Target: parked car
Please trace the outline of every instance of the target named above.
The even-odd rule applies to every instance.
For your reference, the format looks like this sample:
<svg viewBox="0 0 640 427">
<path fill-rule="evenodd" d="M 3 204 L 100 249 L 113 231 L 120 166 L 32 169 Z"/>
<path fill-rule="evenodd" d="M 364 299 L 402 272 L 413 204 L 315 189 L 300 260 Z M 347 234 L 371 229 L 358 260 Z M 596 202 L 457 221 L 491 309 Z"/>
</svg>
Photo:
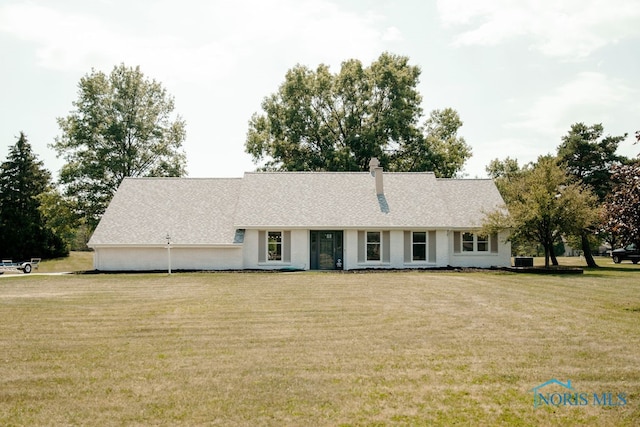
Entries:
<svg viewBox="0 0 640 427">
<path fill-rule="evenodd" d="M 623 248 L 616 249 L 611 252 L 611 255 L 614 263 L 620 263 L 625 260 L 629 260 L 636 264 L 640 261 L 640 250 L 634 243 Z"/>
</svg>

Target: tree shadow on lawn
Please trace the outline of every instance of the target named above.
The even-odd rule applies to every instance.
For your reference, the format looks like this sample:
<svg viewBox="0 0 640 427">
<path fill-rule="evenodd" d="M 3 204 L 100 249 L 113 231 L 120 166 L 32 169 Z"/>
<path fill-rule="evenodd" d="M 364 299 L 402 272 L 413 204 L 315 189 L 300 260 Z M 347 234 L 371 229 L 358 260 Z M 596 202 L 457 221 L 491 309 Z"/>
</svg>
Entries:
<svg viewBox="0 0 640 427">
<path fill-rule="evenodd" d="M 590 276 L 597 277 L 604 277 L 611 276 L 611 274 L 638 274 L 640 271 L 640 265 L 631 264 L 626 266 L 610 266 L 588 267 L 584 267 L 584 271 Z"/>
</svg>

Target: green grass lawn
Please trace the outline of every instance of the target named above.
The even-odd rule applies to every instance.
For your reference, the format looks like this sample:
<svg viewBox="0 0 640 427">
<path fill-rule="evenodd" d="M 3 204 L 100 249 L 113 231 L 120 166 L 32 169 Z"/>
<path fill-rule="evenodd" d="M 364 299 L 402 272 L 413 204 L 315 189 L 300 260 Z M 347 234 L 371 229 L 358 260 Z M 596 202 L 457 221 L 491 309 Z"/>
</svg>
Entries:
<svg viewBox="0 0 640 427">
<path fill-rule="evenodd" d="M 71 252 L 68 257 L 42 261 L 39 266 L 34 272 L 48 273 L 55 272 L 69 272 L 88 271 L 93 269 L 93 252 L 88 251 L 84 252 Z"/>
<path fill-rule="evenodd" d="M 606 260 L 602 268 L 571 276 L 518 274 L 500 272 L 250 273 L 31 276 L 21 275 L 0 278 L 0 425 L 330 425 L 638 425 L 640 418 L 640 266 L 625 264 L 615 266 Z M 574 392 L 588 396 L 588 405 L 534 405 L 532 388 L 553 378 L 571 382 Z M 609 405 L 594 405 L 592 394 L 610 396 Z M 553 384 L 544 390 L 560 397 L 566 391 Z"/>
</svg>

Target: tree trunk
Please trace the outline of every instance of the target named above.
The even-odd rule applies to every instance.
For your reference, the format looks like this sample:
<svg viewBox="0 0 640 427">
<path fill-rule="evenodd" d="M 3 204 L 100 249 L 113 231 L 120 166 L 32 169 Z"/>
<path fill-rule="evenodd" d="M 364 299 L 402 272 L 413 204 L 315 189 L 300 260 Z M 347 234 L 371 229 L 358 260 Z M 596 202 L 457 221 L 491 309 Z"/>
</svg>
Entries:
<svg viewBox="0 0 640 427">
<path fill-rule="evenodd" d="M 543 246 L 544 246 L 545 256 L 545 268 L 549 268 L 550 264 L 549 265 L 550 252 L 549 245 L 545 243 Z"/>
<path fill-rule="evenodd" d="M 598 266 L 595 261 L 592 254 L 588 237 L 587 232 L 583 230 L 581 233 L 581 240 L 582 248 L 585 258 L 588 267 L 594 268 Z"/>
<path fill-rule="evenodd" d="M 554 248 L 553 245 L 550 251 L 551 264 L 554 266 L 558 266 L 559 265 L 558 262 L 557 257 L 556 257 Z"/>
</svg>

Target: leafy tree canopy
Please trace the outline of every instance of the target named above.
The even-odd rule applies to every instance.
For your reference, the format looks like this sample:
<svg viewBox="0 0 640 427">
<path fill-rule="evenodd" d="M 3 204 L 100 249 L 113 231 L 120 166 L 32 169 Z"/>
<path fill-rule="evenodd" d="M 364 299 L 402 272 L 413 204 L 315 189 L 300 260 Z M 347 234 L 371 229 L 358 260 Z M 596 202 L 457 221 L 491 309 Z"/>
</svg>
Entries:
<svg viewBox="0 0 640 427">
<path fill-rule="evenodd" d="M 625 139 L 627 134 L 620 136 L 604 136 L 604 130 L 602 124 L 595 124 L 589 127 L 583 123 L 577 123 L 572 125 L 568 134 L 562 137 L 562 142 L 558 149 L 558 161 L 564 168 L 573 182 L 584 183 L 597 197 L 600 204 L 611 191 L 611 168 L 615 165 L 626 161 L 625 158 L 616 154 L 619 143 Z M 582 230 L 580 238 L 570 242 L 575 245 L 579 243 L 589 267 L 598 267 L 591 253 L 591 247 L 595 239 L 595 228 Z"/>
<path fill-rule="evenodd" d="M 595 197 L 588 188 L 578 183 L 571 183 L 565 171 L 559 166 L 555 157 L 542 155 L 531 167 L 524 168 L 503 183 L 503 192 L 507 209 L 493 212 L 487 215 L 485 228 L 489 233 L 507 228 L 511 230 L 510 240 L 514 241 L 539 243 L 545 250 L 545 266 L 549 267 L 549 261 L 553 251 L 553 247 L 561 235 L 580 235 L 581 230 L 598 221 L 598 214 Z"/>
<path fill-rule="evenodd" d="M 488 174 L 490 178 L 494 179 L 503 178 L 508 178 L 516 174 L 521 170 L 517 160 L 508 157 L 503 160 L 496 159 L 492 160 L 489 164 L 485 169 Z"/>
<path fill-rule="evenodd" d="M 613 168 L 612 183 L 613 181 L 613 190 L 607 197 L 604 210 L 605 224 L 605 230 L 618 238 L 623 245 L 627 245 L 633 243 L 640 247 L 640 161 L 635 163 L 626 165 L 618 165 Z"/>
<path fill-rule="evenodd" d="M 432 111 L 422 128 L 422 134 L 407 143 L 395 151 L 391 164 L 392 170 L 401 171 L 432 171 L 439 177 L 453 177 L 462 169 L 466 160 L 471 157 L 472 153 L 464 138 L 457 135 L 458 130 L 463 124 L 456 110 L 449 108 Z"/>
<path fill-rule="evenodd" d="M 590 187 L 600 200 L 604 200 L 605 196 L 611 191 L 610 171 L 612 166 L 623 162 L 623 157 L 616 154 L 619 144 L 626 138 L 627 134 L 620 136 L 603 136 L 604 130 L 602 124 L 595 124 L 589 127 L 583 123 L 577 123 L 572 125 L 568 134 L 562 137 L 562 142 L 558 149 L 558 157 L 560 164 L 566 168 L 568 174 L 574 179 L 581 182 Z"/>
<path fill-rule="evenodd" d="M 158 176 L 185 176 L 186 158 L 181 146 L 185 138 L 185 123 L 179 116 L 173 117 L 174 100 L 159 83 L 144 76 L 139 67 L 133 68 L 122 65 L 114 67 L 110 75 L 94 70 L 80 80 L 77 100 L 72 103 L 75 108 L 67 117 L 57 119 L 62 133 L 52 146 L 66 161 L 61 171 L 60 181 L 66 188 L 66 194 L 74 198 L 81 216 L 85 217 L 90 228 L 94 228 L 114 193 L 125 177 Z"/>
<path fill-rule="evenodd" d="M 505 202 L 509 203 L 512 197 L 517 197 L 518 195 L 519 189 L 516 190 L 515 181 L 518 176 L 527 172 L 533 165 L 530 164 L 520 167 L 517 160 L 508 157 L 503 160 L 493 159 L 485 169 L 491 179 L 492 178 Z"/>
<path fill-rule="evenodd" d="M 64 256 L 69 252 L 61 238 L 45 225 L 45 221 L 40 214 L 39 208 L 40 204 L 38 196 L 51 188 L 51 174 L 43 166 L 42 161 L 38 160 L 24 134 L 22 132 L 15 145 L 10 147 L 7 160 L 0 165 L 0 256 L 5 259 L 25 260 L 34 257 L 48 258 L 53 257 Z"/>
<path fill-rule="evenodd" d="M 364 67 L 360 61 L 353 59 L 343 62 L 339 73 L 332 74 L 327 65 L 321 65 L 314 71 L 304 66 L 298 65 L 286 73 L 285 81 L 275 93 L 265 98 L 262 104 L 263 114 L 254 114 L 250 120 L 245 149 L 257 163 L 266 159 L 264 168 L 270 170 L 353 171 L 366 170 L 370 159 L 376 156 L 387 170 L 396 171 L 433 170 L 440 176 L 451 176 L 460 170 L 472 152 L 463 139 L 456 135 L 462 121 L 454 110 L 448 109 L 433 112 L 422 129 L 419 124 L 422 113 L 422 98 L 416 88 L 419 81 L 420 68 L 410 65 L 407 57 L 384 53 L 368 67 Z"/>
<path fill-rule="evenodd" d="M 51 229 L 56 235 L 60 237 L 71 250 L 86 250 L 86 245 L 82 244 L 78 246 L 77 241 L 80 225 L 79 220 L 75 214 L 73 205 L 70 200 L 62 195 L 58 188 L 51 187 L 37 196 L 39 204 L 38 210 L 47 227 Z"/>
</svg>

